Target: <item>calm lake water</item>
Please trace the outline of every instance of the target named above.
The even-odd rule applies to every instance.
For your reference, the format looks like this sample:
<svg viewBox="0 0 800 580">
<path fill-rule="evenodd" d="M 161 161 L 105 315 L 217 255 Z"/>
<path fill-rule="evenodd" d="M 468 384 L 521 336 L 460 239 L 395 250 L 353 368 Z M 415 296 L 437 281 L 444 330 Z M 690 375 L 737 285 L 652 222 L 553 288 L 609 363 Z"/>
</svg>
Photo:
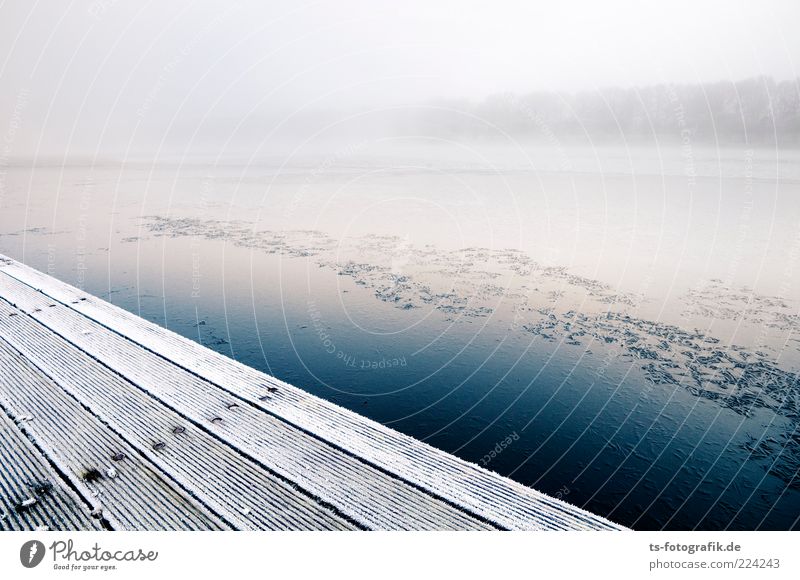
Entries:
<svg viewBox="0 0 800 580">
<path fill-rule="evenodd" d="M 751 149 L 576 147 L 404 141 L 302 151 L 292 156 L 254 159 L 19 165 L 5 166 L 0 197 L 0 251 L 219 351 L 461 457 L 637 529 L 791 529 L 800 527 L 800 385 L 800 152 Z"/>
</svg>

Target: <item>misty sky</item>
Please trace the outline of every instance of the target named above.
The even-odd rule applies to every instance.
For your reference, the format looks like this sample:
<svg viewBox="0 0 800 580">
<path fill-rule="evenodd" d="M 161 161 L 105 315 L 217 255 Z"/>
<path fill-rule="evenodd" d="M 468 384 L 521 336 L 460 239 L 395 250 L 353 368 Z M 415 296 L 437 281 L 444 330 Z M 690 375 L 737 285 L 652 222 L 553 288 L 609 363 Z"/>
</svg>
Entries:
<svg viewBox="0 0 800 580">
<path fill-rule="evenodd" d="M 121 0 L 61 1 L 12 0 L 0 3 L 0 136 L 6 135 L 3 157 L 67 150 L 96 154 L 112 143 L 136 145 L 146 138 L 176 131 L 190 134 L 194 127 L 231 125 L 247 118 L 278 118 L 297 110 L 409 104 L 440 97 L 480 99 L 495 92 L 546 90 L 576 90 L 661 83 L 689 83 L 770 75 L 779 80 L 798 77 L 800 4 L 796 0 L 748 2 L 744 1 L 614 2 L 466 2 L 462 1 L 238 2 L 126 2 Z"/>
</svg>

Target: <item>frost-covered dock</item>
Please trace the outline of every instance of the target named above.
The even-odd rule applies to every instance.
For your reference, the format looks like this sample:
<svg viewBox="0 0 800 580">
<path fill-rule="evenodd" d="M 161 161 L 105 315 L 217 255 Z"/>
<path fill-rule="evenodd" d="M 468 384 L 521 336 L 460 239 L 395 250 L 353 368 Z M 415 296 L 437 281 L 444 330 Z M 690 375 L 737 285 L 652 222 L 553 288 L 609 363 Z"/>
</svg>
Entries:
<svg viewBox="0 0 800 580">
<path fill-rule="evenodd" d="M 303 529 L 622 529 L 614 523 L 461 460 L 212 351 L 13 260 L 0 256 L 0 529 Z"/>
</svg>

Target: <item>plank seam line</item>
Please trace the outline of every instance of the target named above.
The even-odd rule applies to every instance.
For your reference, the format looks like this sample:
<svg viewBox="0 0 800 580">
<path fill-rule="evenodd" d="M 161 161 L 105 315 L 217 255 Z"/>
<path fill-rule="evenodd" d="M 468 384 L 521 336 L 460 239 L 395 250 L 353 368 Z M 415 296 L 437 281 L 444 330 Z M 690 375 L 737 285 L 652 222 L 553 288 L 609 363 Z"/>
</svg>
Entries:
<svg viewBox="0 0 800 580">
<path fill-rule="evenodd" d="M 325 445 L 339 451 L 361 463 L 367 465 L 389 477 L 419 491 L 431 498 L 441 502 L 456 510 L 481 522 L 502 530 L 510 529 L 499 522 L 451 500 L 376 463 L 326 439 L 320 435 L 307 430 L 288 419 L 256 403 L 243 395 L 230 390 L 224 386 L 174 361 L 114 329 L 79 311 L 74 309 L 67 303 L 46 293 L 15 277 L 4 270 L 5 274 L 35 291 L 44 295 L 75 313 L 119 336 L 133 344 L 203 381 L 247 404 L 260 412 L 267 414 L 302 433 L 321 442 Z M 63 338 L 83 352 L 85 351 L 37 319 L 30 316 L 37 322 Z M 92 355 L 86 354 L 96 360 L 127 381 L 133 382 Z M 145 389 L 140 388 L 150 395 L 154 396 Z M 319 499 L 312 494 L 313 499 Z M 240 453 L 242 451 L 233 446 Z M 5 302 L 10 302 L 4 297 Z"/>
<path fill-rule="evenodd" d="M 208 429 L 202 422 L 193 419 L 180 410 L 167 403 L 144 387 L 133 381 L 83 349 L 61 334 L 35 318 L 26 312 L 21 310 L 25 315 L 37 325 L 43 327 L 48 332 L 60 338 L 132 387 L 195 426 L 218 442 L 230 449 L 240 457 L 262 469 L 285 485 L 297 491 L 315 503 L 329 510 L 335 515 L 362 530 L 369 530 L 363 523 L 344 513 L 335 505 L 325 500 L 288 478 L 274 471 L 260 460 L 244 452 L 244 451 Z M 146 459 L 149 464 L 157 469 L 159 473 L 164 473 L 170 481 L 174 481 L 181 490 L 185 489 L 173 476 L 152 462 L 144 453 L 140 447 L 132 442 L 122 433 L 115 429 L 102 417 L 61 386 L 61 382 L 56 379 L 12 345 L 8 345 L 57 385 L 81 406 L 127 443 Z M 211 508 L 191 490 L 185 490 L 204 507 L 231 527 L 236 528 L 234 524 Z M 10 303 L 4 296 L 0 300 Z"/>
</svg>

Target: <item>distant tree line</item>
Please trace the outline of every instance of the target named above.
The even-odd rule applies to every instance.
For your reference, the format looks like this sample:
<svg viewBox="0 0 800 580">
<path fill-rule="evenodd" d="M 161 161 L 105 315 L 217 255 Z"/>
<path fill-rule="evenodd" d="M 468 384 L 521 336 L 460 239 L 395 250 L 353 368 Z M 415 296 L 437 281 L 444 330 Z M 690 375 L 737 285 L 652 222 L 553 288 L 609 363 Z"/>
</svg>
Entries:
<svg viewBox="0 0 800 580">
<path fill-rule="evenodd" d="M 498 129 L 513 135 L 551 136 L 599 139 L 608 138 L 654 138 L 726 143 L 800 145 L 800 79 L 777 82 L 767 76 L 734 82 L 721 82 L 685 85 L 660 85 L 629 89 L 613 88 L 588 92 L 570 93 L 538 92 L 522 95 L 502 94 L 493 96 L 477 103 L 459 102 L 437 102 L 415 115 L 416 129 L 430 134 L 465 135 L 496 134 Z"/>
</svg>

